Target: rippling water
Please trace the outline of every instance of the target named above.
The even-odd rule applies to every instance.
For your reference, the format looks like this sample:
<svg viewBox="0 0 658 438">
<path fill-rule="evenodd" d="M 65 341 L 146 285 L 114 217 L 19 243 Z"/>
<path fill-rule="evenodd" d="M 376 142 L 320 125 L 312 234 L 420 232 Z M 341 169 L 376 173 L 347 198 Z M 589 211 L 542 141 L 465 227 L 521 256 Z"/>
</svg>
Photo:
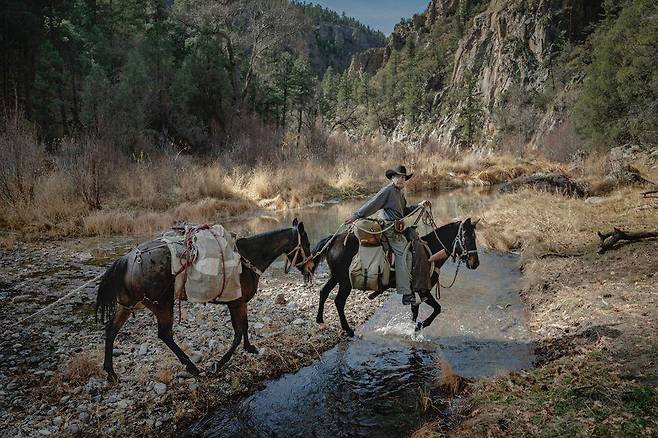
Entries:
<svg viewBox="0 0 658 438">
<path fill-rule="evenodd" d="M 190 435 L 237 437 L 250 436 L 303 437 L 404 436 L 414 430 L 423 419 L 419 404 L 420 396 L 430 389 L 430 381 L 441 373 L 437 363 L 443 360 L 450 364 L 454 371 L 465 377 L 487 376 L 506 371 L 528 368 L 532 362 L 532 344 L 524 325 L 524 312 L 518 295 L 520 274 L 515 256 L 480 250 L 480 267 L 473 271 L 462 268 L 455 286 L 442 291 L 441 304 L 444 312 L 429 327 L 419 334 L 413 331 L 409 307 L 400 305 L 400 297 L 395 294 L 361 327 L 356 329 L 356 338 L 344 341 L 325 353 L 312 365 L 268 383 L 265 388 L 233 406 L 220 408 L 197 423 L 189 431 Z M 285 223 L 295 215 L 304 220 L 312 241 L 332 232 L 362 202 L 356 201 L 286 214 L 276 217 L 256 218 L 241 225 L 247 233 L 273 228 L 272 223 Z M 456 216 L 464 216 L 480 203 L 488 201 L 489 195 L 453 193 L 433 199 L 435 216 L 440 224 Z M 455 266 L 447 263 L 442 277 L 451 279 Z M 365 294 L 354 290 L 348 301 L 367 298 Z M 421 306 L 420 319 L 431 313 L 429 306 Z M 325 312 L 335 311 L 334 306 L 327 305 Z"/>
</svg>

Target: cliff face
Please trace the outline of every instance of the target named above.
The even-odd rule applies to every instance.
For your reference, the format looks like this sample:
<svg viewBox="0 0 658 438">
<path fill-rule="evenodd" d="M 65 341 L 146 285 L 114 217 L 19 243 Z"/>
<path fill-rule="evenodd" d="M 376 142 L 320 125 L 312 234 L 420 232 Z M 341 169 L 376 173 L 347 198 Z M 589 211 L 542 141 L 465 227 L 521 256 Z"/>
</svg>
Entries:
<svg viewBox="0 0 658 438">
<path fill-rule="evenodd" d="M 341 72 L 348 68 L 354 55 L 369 51 L 369 49 L 381 47 L 383 43 L 381 37 L 374 33 L 360 28 L 339 24 L 322 22 L 313 25 L 311 30 L 305 33 L 303 38 L 305 49 L 314 70 L 320 77 L 330 65 L 336 71 Z"/>
<path fill-rule="evenodd" d="M 444 89 L 436 93 L 436 100 L 443 109 L 433 122 L 424 127 L 422 135 L 438 139 L 441 143 L 456 144 L 455 132 L 462 105 L 447 109 L 443 98 L 449 91 L 464 88 L 466 74 L 471 74 L 475 79 L 484 117 L 483 142 L 492 141 L 499 129 L 494 120 L 495 109 L 500 105 L 506 92 L 514 85 L 525 91 L 542 92 L 548 84 L 554 83 L 553 75 L 556 53 L 566 44 L 577 44 L 586 37 L 602 13 L 602 0 L 493 0 L 479 4 L 483 12 L 468 18 L 466 22 L 452 59 L 452 72 L 445 85 Z M 398 24 L 389 38 L 380 67 L 384 65 L 392 50 L 400 50 L 410 38 L 420 47 L 437 43 L 427 38 L 436 22 L 459 19 L 464 14 L 465 0 L 432 0 L 424 12 Z M 568 83 L 548 104 L 535 129 L 530 143 L 537 147 L 541 146 L 541 139 L 560 125 L 565 105 L 565 93 L 570 87 Z M 400 127 L 394 134 L 399 138 L 407 136 L 418 137 L 418 133 L 408 134 Z M 363 64 L 357 61 L 361 54 L 354 58 L 353 69 Z M 572 77 L 571 82 L 580 80 Z M 475 1 L 470 0 L 471 7 Z"/>
</svg>

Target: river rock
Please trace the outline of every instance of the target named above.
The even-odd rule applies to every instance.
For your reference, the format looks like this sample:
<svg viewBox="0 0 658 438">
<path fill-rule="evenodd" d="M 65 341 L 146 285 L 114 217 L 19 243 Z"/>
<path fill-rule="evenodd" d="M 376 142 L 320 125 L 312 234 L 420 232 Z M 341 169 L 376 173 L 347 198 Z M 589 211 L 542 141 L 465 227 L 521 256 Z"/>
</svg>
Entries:
<svg viewBox="0 0 658 438">
<path fill-rule="evenodd" d="M 195 363 L 199 363 L 201 361 L 202 357 L 202 353 L 195 351 L 194 351 L 190 353 L 189 357 L 191 361 Z"/>
<path fill-rule="evenodd" d="M 159 382 L 154 384 L 154 391 L 159 395 L 164 395 L 167 390 L 167 388 L 166 384 Z"/>
<path fill-rule="evenodd" d="M 89 413 L 88 413 L 84 411 L 79 414 L 79 418 L 83 423 L 87 423 L 89 421 L 90 417 Z"/>
<path fill-rule="evenodd" d="M 76 423 L 72 423 L 67 427 L 67 431 L 72 435 L 76 435 L 80 433 L 80 426 Z"/>
<path fill-rule="evenodd" d="M 146 355 L 148 352 L 148 344 L 144 343 L 140 345 L 138 352 L 139 355 L 142 356 Z"/>
<path fill-rule="evenodd" d="M 281 305 L 285 305 L 286 303 L 285 295 L 283 294 L 278 294 L 275 299 L 275 304 Z"/>
<path fill-rule="evenodd" d="M 305 320 L 301 318 L 298 318 L 292 321 L 293 326 L 294 325 L 301 325 L 305 324 L 306 321 Z"/>
<path fill-rule="evenodd" d="M 15 296 L 12 300 L 12 303 L 17 303 L 24 302 L 29 300 L 31 296 L 26 294 L 22 294 L 22 295 Z"/>
<path fill-rule="evenodd" d="M 263 324 L 259 322 L 256 322 L 250 325 L 255 329 L 261 329 L 265 326 Z"/>
</svg>

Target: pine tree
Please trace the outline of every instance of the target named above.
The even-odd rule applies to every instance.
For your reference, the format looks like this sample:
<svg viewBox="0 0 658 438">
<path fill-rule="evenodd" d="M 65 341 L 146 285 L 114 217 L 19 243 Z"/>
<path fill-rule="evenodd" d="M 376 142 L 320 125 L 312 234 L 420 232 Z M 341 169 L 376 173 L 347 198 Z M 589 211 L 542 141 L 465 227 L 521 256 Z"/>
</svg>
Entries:
<svg viewBox="0 0 658 438">
<path fill-rule="evenodd" d="M 483 125 L 483 111 L 480 93 L 478 89 L 477 78 L 471 71 L 466 71 L 464 75 L 464 85 L 458 95 L 461 105 L 458 122 L 457 131 L 459 141 L 462 146 L 469 147 L 474 145 L 479 138 Z"/>
</svg>

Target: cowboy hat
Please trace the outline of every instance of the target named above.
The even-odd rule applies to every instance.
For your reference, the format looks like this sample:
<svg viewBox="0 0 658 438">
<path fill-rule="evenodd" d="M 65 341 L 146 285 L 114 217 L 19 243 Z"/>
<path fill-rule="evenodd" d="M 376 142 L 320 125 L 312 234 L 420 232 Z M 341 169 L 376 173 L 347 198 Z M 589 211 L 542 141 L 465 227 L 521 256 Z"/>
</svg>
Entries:
<svg viewBox="0 0 658 438">
<path fill-rule="evenodd" d="M 404 176 L 405 180 L 409 180 L 413 175 L 413 173 L 407 173 L 406 167 L 404 165 L 400 165 L 392 169 L 390 169 L 386 170 L 385 174 L 388 179 L 390 179 L 394 176 L 397 175 Z"/>
</svg>

